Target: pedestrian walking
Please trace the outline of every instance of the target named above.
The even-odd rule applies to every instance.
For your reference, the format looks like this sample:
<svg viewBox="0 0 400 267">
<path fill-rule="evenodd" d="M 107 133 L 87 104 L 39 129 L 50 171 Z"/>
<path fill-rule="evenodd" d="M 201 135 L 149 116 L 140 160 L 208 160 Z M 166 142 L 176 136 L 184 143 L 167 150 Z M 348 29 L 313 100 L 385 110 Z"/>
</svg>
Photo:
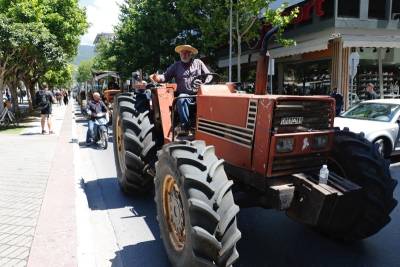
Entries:
<svg viewBox="0 0 400 267">
<path fill-rule="evenodd" d="M 45 127 L 46 121 L 47 119 L 47 124 L 49 132 L 49 134 L 53 134 L 54 133 L 52 129 L 52 122 L 51 118 L 52 114 L 52 104 L 56 102 L 53 93 L 48 90 L 48 86 L 47 83 L 43 83 L 42 86 L 41 90 L 39 90 L 36 94 L 36 102 L 40 108 L 41 110 L 41 122 L 42 134 L 46 134 Z"/>
<path fill-rule="evenodd" d="M 69 101 L 67 92 L 65 91 L 63 91 L 63 97 L 64 105 L 67 106 Z"/>
<path fill-rule="evenodd" d="M 5 96 L 6 94 L 6 99 L 9 101 L 11 101 L 11 95 L 9 90 L 7 87 L 6 92 Z"/>
<path fill-rule="evenodd" d="M 378 96 L 374 90 L 374 85 L 372 83 L 368 83 L 367 86 L 366 91 L 367 89 L 366 95 L 366 99 L 369 100 L 377 99 L 378 97 Z"/>
<path fill-rule="evenodd" d="M 62 104 L 62 96 L 60 90 L 57 89 L 55 93 L 55 97 L 58 104 L 60 107 Z"/>
<path fill-rule="evenodd" d="M 23 91 L 20 89 L 18 89 L 18 94 L 19 100 L 22 105 L 23 102 L 23 96 L 24 98 Z"/>
</svg>

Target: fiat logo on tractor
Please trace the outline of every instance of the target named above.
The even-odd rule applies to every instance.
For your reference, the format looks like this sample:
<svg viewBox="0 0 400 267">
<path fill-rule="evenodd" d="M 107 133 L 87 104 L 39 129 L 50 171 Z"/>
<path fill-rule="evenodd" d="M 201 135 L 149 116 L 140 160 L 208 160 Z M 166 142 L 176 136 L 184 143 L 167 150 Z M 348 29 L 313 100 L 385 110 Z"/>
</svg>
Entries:
<svg viewBox="0 0 400 267">
<path fill-rule="evenodd" d="M 285 118 L 281 118 L 280 126 L 281 125 L 297 125 L 302 124 L 303 120 L 303 117 L 283 117 Z"/>
</svg>

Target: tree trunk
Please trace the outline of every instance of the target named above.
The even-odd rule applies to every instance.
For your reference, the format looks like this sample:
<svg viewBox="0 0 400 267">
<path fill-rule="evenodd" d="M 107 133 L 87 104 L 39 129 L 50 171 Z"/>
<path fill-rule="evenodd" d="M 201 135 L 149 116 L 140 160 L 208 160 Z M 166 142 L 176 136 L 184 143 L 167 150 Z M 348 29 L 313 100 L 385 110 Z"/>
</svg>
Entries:
<svg viewBox="0 0 400 267">
<path fill-rule="evenodd" d="M 3 95 L 4 79 L 4 72 L 2 68 L 0 68 L 0 115 L 3 110 Z"/>
<path fill-rule="evenodd" d="M 11 93 L 12 101 L 12 109 L 16 114 L 19 110 L 18 100 L 17 89 L 17 84 L 15 80 L 14 80 L 10 82 L 8 87 Z"/>
<path fill-rule="evenodd" d="M 31 112 L 33 111 L 33 107 L 35 103 L 34 100 L 35 102 L 34 96 L 35 98 L 35 91 L 34 84 L 29 77 L 28 78 L 24 78 L 23 81 L 25 85 L 26 89 L 28 102 L 29 106 L 29 111 Z"/>
</svg>

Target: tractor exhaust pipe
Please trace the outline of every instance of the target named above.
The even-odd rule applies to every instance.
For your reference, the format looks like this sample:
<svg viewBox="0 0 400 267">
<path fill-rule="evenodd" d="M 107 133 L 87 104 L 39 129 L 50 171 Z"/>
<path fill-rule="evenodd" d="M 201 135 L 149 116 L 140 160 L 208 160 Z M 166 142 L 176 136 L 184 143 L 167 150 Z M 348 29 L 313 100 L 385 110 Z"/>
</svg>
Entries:
<svg viewBox="0 0 400 267">
<path fill-rule="evenodd" d="M 279 27 L 277 26 L 269 30 L 265 35 L 263 40 L 259 58 L 257 63 L 256 78 L 256 87 L 255 94 L 258 95 L 265 95 L 268 84 L 268 76 L 269 60 L 268 47 L 268 43 L 272 36 L 278 31 Z"/>
</svg>

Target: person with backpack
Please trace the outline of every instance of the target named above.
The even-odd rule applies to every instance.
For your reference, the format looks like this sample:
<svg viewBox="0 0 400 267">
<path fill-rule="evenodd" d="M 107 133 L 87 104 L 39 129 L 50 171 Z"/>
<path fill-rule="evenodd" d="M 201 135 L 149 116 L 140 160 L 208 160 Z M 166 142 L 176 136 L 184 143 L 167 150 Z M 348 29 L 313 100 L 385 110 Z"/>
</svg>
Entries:
<svg viewBox="0 0 400 267">
<path fill-rule="evenodd" d="M 39 90 L 36 94 L 36 102 L 39 107 L 41 110 L 41 122 L 42 134 L 46 134 L 45 127 L 45 123 L 47 119 L 47 124 L 49 132 L 49 134 L 55 134 L 52 130 L 52 123 L 51 119 L 52 109 L 52 104 L 56 102 L 53 93 L 48 90 L 48 86 L 47 83 L 43 83 L 42 86 L 41 90 Z"/>
</svg>

